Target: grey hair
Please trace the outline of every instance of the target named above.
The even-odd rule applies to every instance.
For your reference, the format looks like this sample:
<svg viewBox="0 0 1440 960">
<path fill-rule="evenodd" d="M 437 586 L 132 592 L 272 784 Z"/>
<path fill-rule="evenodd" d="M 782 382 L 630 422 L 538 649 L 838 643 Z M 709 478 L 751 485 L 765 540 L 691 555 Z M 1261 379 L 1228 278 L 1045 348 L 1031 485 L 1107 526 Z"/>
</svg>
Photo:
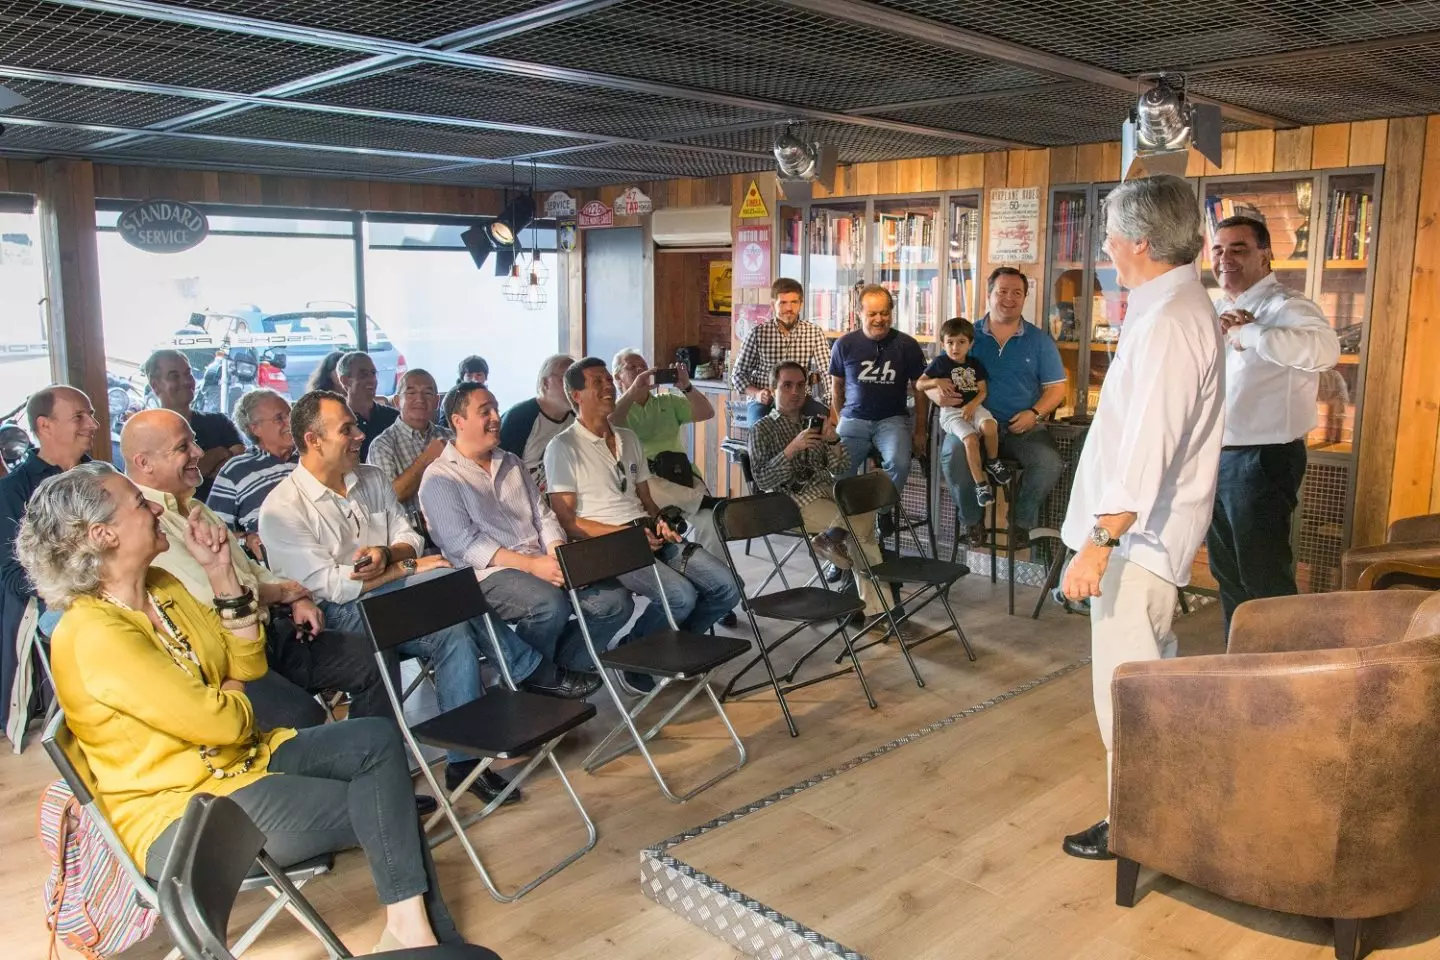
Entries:
<svg viewBox="0 0 1440 960">
<path fill-rule="evenodd" d="M 287 397 L 270 388 L 258 388 L 241 395 L 232 413 L 233 423 L 242 435 L 253 445 L 259 440 L 251 429 L 256 409 L 263 400 L 270 398 L 281 399 L 289 410 L 290 403 Z"/>
<path fill-rule="evenodd" d="M 345 353 L 339 359 L 336 366 L 336 373 L 337 377 L 349 377 L 354 364 L 359 358 L 371 359 L 369 354 L 363 351 L 356 350 Z"/>
<path fill-rule="evenodd" d="M 174 359 L 188 367 L 190 366 L 189 358 L 177 349 L 164 348 L 154 351 L 145 361 L 142 368 L 143 373 L 148 380 L 153 380 L 158 373 L 160 362 L 166 359 Z"/>
<path fill-rule="evenodd" d="M 631 356 L 641 357 L 642 361 L 646 359 L 643 353 L 639 349 L 631 347 L 626 347 L 617 352 L 612 360 L 611 371 L 612 375 L 618 377 L 621 368 L 625 361 Z"/>
<path fill-rule="evenodd" d="M 1110 192 L 1105 201 L 1107 231 L 1132 241 L 1148 240 L 1150 259 L 1177 266 L 1194 262 L 1203 247 L 1202 221 L 1196 194 L 1184 179 L 1169 174 L 1127 181 Z"/>
<path fill-rule="evenodd" d="M 535 392 L 538 397 L 544 391 L 544 381 L 547 377 L 552 366 L 564 361 L 566 370 L 574 362 L 574 358 L 567 354 L 557 354 L 547 357 L 540 366 L 536 382 Z M 563 379 L 565 370 L 561 370 L 559 376 Z"/>
<path fill-rule="evenodd" d="M 105 552 L 90 539 L 89 530 L 93 524 L 111 523 L 116 512 L 116 504 L 104 487 L 105 478 L 118 473 L 109 462 L 91 461 L 44 480 L 36 489 L 27 507 L 16 538 L 16 553 L 37 593 L 50 609 L 64 609 L 78 597 L 98 594 L 101 582 L 100 572 Z"/>
</svg>

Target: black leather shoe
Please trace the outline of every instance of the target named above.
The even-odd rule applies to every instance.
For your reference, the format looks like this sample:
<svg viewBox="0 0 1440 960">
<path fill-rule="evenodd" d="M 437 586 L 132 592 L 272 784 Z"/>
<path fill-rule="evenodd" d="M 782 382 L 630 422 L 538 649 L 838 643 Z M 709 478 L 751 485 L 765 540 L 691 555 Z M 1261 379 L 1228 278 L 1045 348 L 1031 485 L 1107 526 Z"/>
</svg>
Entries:
<svg viewBox="0 0 1440 960">
<path fill-rule="evenodd" d="M 719 623 L 728 628 L 735 628 L 738 624 L 738 615 L 732 610 L 724 615 Z"/>
<path fill-rule="evenodd" d="M 490 769 L 486 769 L 469 788 L 469 792 L 487 804 L 494 800 L 507 787 L 509 781 Z M 475 762 L 447 765 L 445 777 L 446 789 L 453 792 L 473 770 Z M 502 806 L 511 805 L 522 800 L 522 792 L 517 787 L 506 799 Z"/>
<path fill-rule="evenodd" d="M 414 797 L 418 816 L 422 818 L 427 817 L 435 812 L 438 808 L 438 804 L 434 797 L 423 794 L 418 794 Z"/>
<path fill-rule="evenodd" d="M 1108 848 L 1109 830 L 1109 823 L 1107 819 L 1099 822 L 1082 832 L 1065 837 L 1062 846 L 1063 852 L 1074 857 L 1093 860 L 1111 860 L 1116 858 Z"/>
<path fill-rule="evenodd" d="M 563 699 L 584 699 L 597 690 L 601 685 L 598 675 L 581 673 L 557 667 L 553 672 L 550 679 L 542 680 L 528 679 L 521 682 L 518 686 L 524 691 L 540 695 Z"/>
</svg>

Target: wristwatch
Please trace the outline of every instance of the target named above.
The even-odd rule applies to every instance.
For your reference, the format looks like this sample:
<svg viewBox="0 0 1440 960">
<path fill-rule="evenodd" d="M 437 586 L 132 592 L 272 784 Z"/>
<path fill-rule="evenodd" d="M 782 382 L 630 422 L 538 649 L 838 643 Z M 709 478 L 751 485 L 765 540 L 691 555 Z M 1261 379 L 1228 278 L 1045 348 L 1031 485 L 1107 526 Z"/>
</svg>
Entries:
<svg viewBox="0 0 1440 960">
<path fill-rule="evenodd" d="M 1113 537 L 1108 530 L 1098 524 L 1092 527 L 1089 536 L 1090 540 L 1093 545 L 1104 548 L 1112 548 L 1120 545 L 1120 540 Z"/>
<path fill-rule="evenodd" d="M 691 393 L 694 389 L 694 383 L 687 383 L 681 390 L 682 393 L 687 394 Z"/>
<path fill-rule="evenodd" d="M 1033 407 L 1028 408 L 1031 412 L 1035 414 L 1037 421 L 1042 421 L 1045 419 L 1045 415 L 1040 412 L 1037 408 L 1032 406 Z"/>
<path fill-rule="evenodd" d="M 415 573 L 418 565 L 415 559 L 411 558 L 400 561 L 400 565 L 404 576 L 409 576 Z"/>
</svg>

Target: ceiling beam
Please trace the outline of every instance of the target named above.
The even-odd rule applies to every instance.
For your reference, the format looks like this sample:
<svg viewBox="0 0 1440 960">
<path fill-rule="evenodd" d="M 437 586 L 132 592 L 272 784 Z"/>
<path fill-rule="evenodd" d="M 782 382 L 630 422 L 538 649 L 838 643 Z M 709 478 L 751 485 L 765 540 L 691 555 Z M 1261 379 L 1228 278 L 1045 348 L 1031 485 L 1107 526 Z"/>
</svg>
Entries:
<svg viewBox="0 0 1440 960">
<path fill-rule="evenodd" d="M 160 138 L 305 151 L 434 161 L 465 166 L 502 165 L 509 162 L 473 156 L 373 147 L 360 147 L 181 131 L 148 131 L 143 128 L 106 124 L 73 122 L 0 115 L 0 122 L 7 125 L 90 132 L 114 135 L 144 133 Z M 644 171 L 631 169 L 596 167 L 577 168 L 569 165 L 537 161 L 534 165 L 540 168 L 612 173 L 624 178 L 648 180 L 669 178 L 669 174 L 658 171 Z M 124 158 L 125 154 L 113 154 L 107 159 Z M 92 150 L 87 147 L 81 152 L 88 153 Z"/>
<path fill-rule="evenodd" d="M 714 147 L 659 143 L 648 140 L 493 121 L 345 106 L 336 104 L 296 101 L 258 94 L 246 94 L 156 83 L 80 75 L 0 64 L 0 77 L 100 89 L 213 101 L 218 103 L 273 108 L 348 117 L 440 125 L 461 128 L 592 141 L 596 146 L 619 145 L 635 145 L 750 159 L 767 158 L 769 154 L 731 150 Z M 91 149 L 111 151 L 129 140 L 127 135 L 91 145 Z M 164 132 L 158 125 L 150 125 L 142 129 Z M 495 158 L 494 162 L 509 162 L 510 157 Z M 546 154 L 542 151 L 535 154 L 536 159 Z"/>
<path fill-rule="evenodd" d="M 778 115 L 777 119 L 805 119 L 837 122 L 917 136 L 1003 148 L 1019 148 L 1033 145 L 994 137 L 879 118 L 848 115 L 844 113 L 725 92 L 451 50 L 441 50 L 406 42 L 187 8 L 173 7 L 150 0 L 51 0 L 58 5 L 329 48 L 376 56 L 388 55 L 464 68 L 597 88 L 694 101 Z"/>
<path fill-rule="evenodd" d="M 961 94 L 849 109 L 844 112 L 854 115 L 889 114 L 918 109 L 955 105 L 1062 91 L 1082 86 L 1079 81 L 1060 81 L 1008 88 L 978 91 Z"/>
<path fill-rule="evenodd" d="M 1137 80 L 1123 74 L 951 25 L 907 14 L 864 0 L 771 0 L 776 4 L 855 24 L 940 47 L 1022 67 L 1037 72 L 1134 93 L 1139 91 Z M 1193 100 L 1218 105 L 1226 118 L 1258 127 L 1272 128 L 1297 125 L 1291 121 L 1246 108 L 1194 95 Z"/>
<path fill-rule="evenodd" d="M 1311 61 L 1349 55 L 1373 53 L 1408 47 L 1440 44 L 1440 30 L 1359 41 L 1346 42 L 1327 46 L 1233 58 L 1177 68 L 1175 72 L 1189 75 L 1218 72 L 1228 70 Z"/>
<path fill-rule="evenodd" d="M 548 4 L 426 41 L 420 45 L 442 49 L 467 50 L 615 5 L 624 0 L 555 0 Z M 289 98 L 399 70 L 417 63 L 413 59 L 391 55 L 379 55 L 261 90 L 258 95 L 279 98 Z M 184 129 L 208 121 L 250 111 L 254 106 L 238 102 L 230 105 L 218 104 L 188 114 L 147 125 L 150 130 Z M 109 149 L 147 138 L 127 136 L 104 141 L 93 145 L 96 149 Z"/>
</svg>

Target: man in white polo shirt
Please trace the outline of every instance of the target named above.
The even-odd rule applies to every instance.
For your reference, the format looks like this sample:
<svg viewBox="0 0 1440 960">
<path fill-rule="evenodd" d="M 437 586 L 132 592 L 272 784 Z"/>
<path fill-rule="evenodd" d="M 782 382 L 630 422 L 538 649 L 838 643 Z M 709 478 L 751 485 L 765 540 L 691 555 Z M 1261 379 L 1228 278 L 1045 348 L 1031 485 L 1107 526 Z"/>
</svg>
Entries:
<svg viewBox="0 0 1440 960">
<path fill-rule="evenodd" d="M 1162 176 L 1128 181 L 1106 198 L 1106 250 L 1129 294 L 1127 317 L 1077 469 L 1062 536 L 1075 554 L 1062 583 L 1067 598 L 1091 600 L 1093 696 L 1109 770 L 1113 740 L 1111 686 L 1116 667 L 1125 662 L 1173 657 L 1177 651 L 1171 625 L 1177 589 L 1189 582 L 1191 565 L 1208 528 L 1218 469 L 1224 413 L 1224 369 L 1217 319 L 1194 263 L 1202 247 L 1200 212 L 1194 192 L 1180 177 Z M 1110 859 L 1108 816 L 1085 831 L 1064 838 L 1064 852 L 1087 859 Z"/>
<path fill-rule="evenodd" d="M 662 519 L 648 488 L 649 472 L 640 441 L 631 429 L 612 426 L 609 417 L 616 407 L 616 385 L 603 359 L 590 357 L 573 364 L 565 374 L 565 387 L 577 411 L 576 422 L 553 438 L 545 453 L 545 468 L 550 504 L 570 540 L 601 536 L 634 525 L 646 525 L 652 548 L 656 554 L 667 601 L 681 630 L 704 634 L 741 600 L 739 591 L 725 562 L 693 543 L 685 543 Z M 652 572 L 641 569 L 618 578 L 621 585 L 651 601 L 636 623 L 630 636 L 638 638 L 668 627 Z M 623 679 L 633 691 L 648 692 L 654 681 L 647 675 L 626 673 Z"/>
</svg>

